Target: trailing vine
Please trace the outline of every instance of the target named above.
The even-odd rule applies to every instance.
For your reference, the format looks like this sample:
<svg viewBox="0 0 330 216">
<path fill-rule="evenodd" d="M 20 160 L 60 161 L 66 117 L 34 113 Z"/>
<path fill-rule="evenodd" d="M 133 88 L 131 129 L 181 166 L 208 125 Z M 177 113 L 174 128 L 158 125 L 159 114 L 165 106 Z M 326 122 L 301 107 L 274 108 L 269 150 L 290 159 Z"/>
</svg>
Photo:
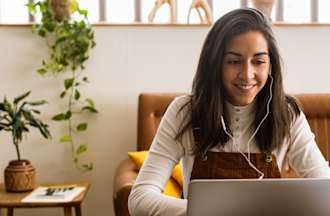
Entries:
<svg viewBox="0 0 330 216">
<path fill-rule="evenodd" d="M 61 136 L 60 142 L 65 143 L 69 143 L 71 146 L 72 159 L 77 168 L 82 171 L 89 171 L 93 169 L 93 163 L 85 163 L 81 162 L 81 156 L 87 153 L 87 144 L 77 144 L 76 138 L 77 134 L 88 130 L 88 122 L 78 122 L 74 121 L 74 116 L 88 112 L 94 114 L 98 113 L 92 98 L 83 98 L 79 88 L 84 85 L 89 83 L 88 77 L 83 75 L 84 65 L 89 56 L 89 50 L 95 46 L 94 33 L 88 21 L 87 17 L 88 11 L 80 9 L 78 3 L 74 0 L 46 0 L 33 3 L 27 3 L 31 15 L 41 14 L 41 22 L 32 25 L 33 32 L 45 39 L 49 50 L 49 58 L 42 60 L 42 67 L 36 71 L 41 75 L 49 75 L 70 74 L 63 80 L 63 89 L 58 97 L 68 102 L 65 110 L 52 116 L 52 120 L 63 122 L 67 125 L 67 134 Z"/>
</svg>

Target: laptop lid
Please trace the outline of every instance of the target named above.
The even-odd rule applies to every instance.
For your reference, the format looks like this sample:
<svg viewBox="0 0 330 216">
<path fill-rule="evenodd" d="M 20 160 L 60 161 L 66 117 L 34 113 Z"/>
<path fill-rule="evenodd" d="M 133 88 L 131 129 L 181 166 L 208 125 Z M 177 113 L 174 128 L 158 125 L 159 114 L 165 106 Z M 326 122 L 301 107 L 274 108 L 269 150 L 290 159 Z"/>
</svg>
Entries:
<svg viewBox="0 0 330 216">
<path fill-rule="evenodd" d="M 265 216 L 272 215 L 290 215 L 309 216 L 314 215 L 323 216 L 330 215 L 330 179 L 265 179 L 261 180 L 253 179 L 219 179 L 217 180 L 192 180 L 189 185 L 187 215 L 190 216 L 198 216 L 202 215 L 213 216 L 226 215 L 224 216 L 251 215 L 261 215 Z"/>
</svg>

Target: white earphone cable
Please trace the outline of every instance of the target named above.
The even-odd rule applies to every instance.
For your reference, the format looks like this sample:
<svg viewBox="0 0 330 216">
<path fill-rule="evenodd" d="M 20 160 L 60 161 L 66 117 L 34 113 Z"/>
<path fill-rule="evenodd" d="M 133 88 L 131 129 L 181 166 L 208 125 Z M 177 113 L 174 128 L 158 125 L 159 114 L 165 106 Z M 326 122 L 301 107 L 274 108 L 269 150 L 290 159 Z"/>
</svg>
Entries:
<svg viewBox="0 0 330 216">
<path fill-rule="evenodd" d="M 255 131 L 252 135 L 248 141 L 248 158 L 250 161 L 250 143 L 257 133 L 260 128 L 262 124 L 265 120 L 269 114 L 270 110 L 270 103 L 272 99 L 272 92 L 273 78 L 270 73 L 269 75 L 271 80 L 270 81 L 270 95 L 267 103 L 267 107 L 266 114 L 261 121 Z"/>
<path fill-rule="evenodd" d="M 247 144 L 248 146 L 248 156 L 245 155 L 239 148 L 234 140 L 233 136 L 227 131 L 223 117 L 222 115 L 221 117 L 221 121 L 223 128 L 224 132 L 232 139 L 233 143 L 233 145 L 236 149 L 245 159 L 248 163 L 254 170 L 260 174 L 260 177 L 257 179 L 263 179 L 264 175 L 265 174 L 255 167 L 255 165 L 251 162 L 250 157 L 250 143 L 253 139 L 257 133 L 260 128 L 262 124 L 270 113 L 270 103 L 272 99 L 272 92 L 273 78 L 270 71 L 269 75 L 271 80 L 270 81 L 270 95 L 267 103 L 267 107 L 266 114 L 261 121 L 252 135 L 249 139 Z"/>
<path fill-rule="evenodd" d="M 260 178 L 261 180 L 264 176 L 264 173 L 263 173 L 253 165 L 253 164 L 250 160 L 239 148 L 235 142 L 233 137 L 227 130 L 225 126 L 225 124 L 222 116 L 221 115 L 221 120 L 224 130 L 225 133 L 232 139 L 233 143 L 233 145 L 236 149 L 245 159 L 248 163 L 254 170 L 260 174 L 259 180 Z"/>
</svg>

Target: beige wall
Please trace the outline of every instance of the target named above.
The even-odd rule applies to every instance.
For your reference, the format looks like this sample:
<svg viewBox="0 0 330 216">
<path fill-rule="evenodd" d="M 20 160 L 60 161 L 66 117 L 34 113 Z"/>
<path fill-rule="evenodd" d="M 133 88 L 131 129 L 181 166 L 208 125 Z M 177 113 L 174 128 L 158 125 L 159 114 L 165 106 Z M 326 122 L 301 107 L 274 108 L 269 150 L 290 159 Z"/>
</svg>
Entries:
<svg viewBox="0 0 330 216">
<path fill-rule="evenodd" d="M 21 145 L 23 156 L 31 160 L 36 168 L 39 182 L 48 181 L 68 181 L 76 179 L 88 180 L 93 184 L 83 207 L 84 215 L 88 216 L 97 215 L 113 215 L 112 200 L 112 187 L 114 171 L 119 162 L 126 157 L 126 152 L 135 148 L 136 138 L 136 127 L 137 99 L 139 92 L 182 92 L 189 91 L 201 46 L 208 28 L 204 27 L 185 27 L 181 28 L 163 27 L 95 27 L 97 46 L 92 52 L 85 72 L 92 82 L 83 89 L 83 95 L 91 96 L 95 101 L 100 112 L 97 116 L 88 117 L 90 124 L 88 132 L 82 137 L 82 141 L 86 141 L 89 145 L 89 152 L 87 158 L 95 163 L 95 170 L 86 174 L 79 173 L 72 165 L 70 155 L 70 147 L 57 141 L 64 129 L 63 125 L 49 121 L 49 117 L 65 105 L 57 98 L 62 86 L 62 77 L 56 78 L 50 77 L 42 78 L 35 73 L 43 57 L 47 52 L 44 41 L 32 34 L 29 27 L 1 27 L 0 28 L 0 49 L 2 53 L 0 60 L 0 100 L 5 94 L 10 98 L 27 90 L 32 90 L 31 99 L 45 98 L 51 103 L 43 108 L 44 119 L 49 122 L 53 136 L 51 141 L 42 140 L 38 133 L 32 132 Z M 330 46 L 330 27 L 315 27 L 311 28 L 301 27 L 277 27 L 276 30 L 286 67 L 285 87 L 290 93 L 313 92 L 330 92 L 329 54 Z M 0 182 L 3 178 L 2 171 L 10 160 L 15 158 L 15 152 L 8 134 L 0 133 L 0 149 Z M 36 216 L 53 216 L 62 214 L 60 209 L 50 210 L 46 209 L 32 210 L 19 210 L 17 215 Z"/>
</svg>

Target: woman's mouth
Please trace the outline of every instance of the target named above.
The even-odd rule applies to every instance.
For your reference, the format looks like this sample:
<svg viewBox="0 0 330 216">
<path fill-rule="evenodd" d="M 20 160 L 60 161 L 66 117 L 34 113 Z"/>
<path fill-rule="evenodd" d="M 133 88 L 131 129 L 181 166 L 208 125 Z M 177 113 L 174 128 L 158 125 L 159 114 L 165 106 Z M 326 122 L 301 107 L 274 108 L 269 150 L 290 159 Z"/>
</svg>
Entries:
<svg viewBox="0 0 330 216">
<path fill-rule="evenodd" d="M 246 91 L 250 90 L 251 89 L 256 85 L 254 84 L 235 84 L 236 87 L 241 90 Z"/>
</svg>

